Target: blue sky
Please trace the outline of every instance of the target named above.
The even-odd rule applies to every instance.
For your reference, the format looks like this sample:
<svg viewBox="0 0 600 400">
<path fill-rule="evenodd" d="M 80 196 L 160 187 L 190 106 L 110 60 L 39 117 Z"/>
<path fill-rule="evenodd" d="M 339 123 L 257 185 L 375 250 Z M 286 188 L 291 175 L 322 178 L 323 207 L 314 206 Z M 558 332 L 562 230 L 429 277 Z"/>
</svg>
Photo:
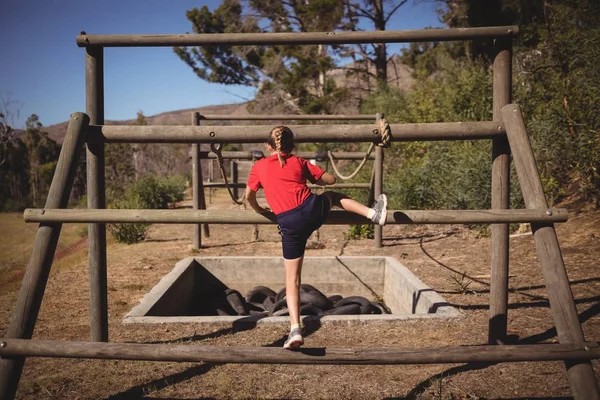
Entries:
<svg viewBox="0 0 600 400">
<path fill-rule="evenodd" d="M 206 5 L 212 10 L 222 2 L 217 0 L 200 1 L 178 0 L 3 0 L 0 18 L 0 97 L 20 103 L 12 109 L 20 113 L 14 122 L 15 127 L 22 128 L 27 117 L 34 112 L 46 126 L 67 120 L 71 112 L 85 111 L 84 48 L 77 47 L 75 40 L 80 31 L 99 34 L 184 33 L 193 30 L 184 13 L 189 9 Z M 207 83 L 197 78 L 190 68 L 175 55 L 171 48 L 107 48 L 105 52 L 105 118 L 111 120 L 132 119 L 140 109 L 148 116 L 168 111 L 212 105 L 242 102 L 255 96 L 252 88 Z M 441 26 L 435 13 L 436 5 L 433 0 L 421 0 L 414 4 L 409 1 L 394 16 L 388 24 L 388 29 L 418 29 Z"/>
</svg>

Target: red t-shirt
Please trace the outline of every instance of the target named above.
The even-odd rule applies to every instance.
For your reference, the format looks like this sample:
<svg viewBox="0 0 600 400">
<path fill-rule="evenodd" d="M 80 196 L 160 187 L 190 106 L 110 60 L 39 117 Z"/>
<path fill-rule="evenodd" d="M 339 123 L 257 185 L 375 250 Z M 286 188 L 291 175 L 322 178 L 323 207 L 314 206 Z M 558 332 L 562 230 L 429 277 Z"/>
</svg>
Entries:
<svg viewBox="0 0 600 400">
<path fill-rule="evenodd" d="M 306 160 L 292 155 L 285 156 L 286 163 L 282 168 L 276 154 L 257 161 L 254 165 L 251 171 L 248 179 L 247 186 L 254 191 L 258 191 L 261 186 L 264 190 L 266 199 L 273 212 L 277 214 L 290 210 L 300 205 L 308 198 L 311 193 L 310 189 L 306 186 L 306 180 L 315 183 L 325 173 L 322 169 L 310 163 Z"/>
</svg>

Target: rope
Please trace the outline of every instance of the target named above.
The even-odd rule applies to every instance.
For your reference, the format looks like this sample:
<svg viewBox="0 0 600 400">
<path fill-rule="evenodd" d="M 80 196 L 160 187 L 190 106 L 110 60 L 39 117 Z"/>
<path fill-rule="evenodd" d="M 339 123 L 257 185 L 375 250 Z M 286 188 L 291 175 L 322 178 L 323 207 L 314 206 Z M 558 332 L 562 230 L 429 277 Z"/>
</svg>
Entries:
<svg viewBox="0 0 600 400">
<path fill-rule="evenodd" d="M 390 127 L 386 120 L 383 118 L 378 120 L 377 119 L 376 128 L 373 133 L 380 136 L 380 142 L 376 144 L 381 147 L 386 148 L 390 146 L 392 136 Z M 367 152 L 365 156 L 357 168 L 354 172 L 347 176 L 342 175 L 335 164 L 333 155 L 331 151 L 327 151 L 328 156 L 332 166 L 335 173 L 340 179 L 345 180 L 349 180 L 355 177 L 358 173 L 363 168 L 371 153 L 374 148 L 374 143 L 371 143 Z"/>
<path fill-rule="evenodd" d="M 328 151 L 327 153 L 331 162 L 332 167 L 335 173 L 339 178 L 343 180 L 347 180 L 351 179 L 357 175 L 359 171 L 363 168 L 371 153 L 374 148 L 374 144 L 371 143 L 367 152 L 365 156 L 355 171 L 351 174 L 347 176 L 342 175 L 338 169 L 335 163 L 332 152 Z"/>
<path fill-rule="evenodd" d="M 390 146 L 392 137 L 390 127 L 387 121 L 383 118 L 377 121 L 376 125 L 376 129 L 373 133 L 380 136 L 381 140 L 377 145 L 384 148 L 388 148 Z"/>
<path fill-rule="evenodd" d="M 218 164 L 226 187 L 231 198 L 234 203 L 238 205 L 245 205 L 245 198 L 243 197 L 240 199 L 242 200 L 236 199 L 230 186 L 228 180 L 227 175 L 224 168 L 223 160 L 221 150 L 222 146 L 211 142 L 210 146 L 212 152 L 216 154 Z"/>
</svg>

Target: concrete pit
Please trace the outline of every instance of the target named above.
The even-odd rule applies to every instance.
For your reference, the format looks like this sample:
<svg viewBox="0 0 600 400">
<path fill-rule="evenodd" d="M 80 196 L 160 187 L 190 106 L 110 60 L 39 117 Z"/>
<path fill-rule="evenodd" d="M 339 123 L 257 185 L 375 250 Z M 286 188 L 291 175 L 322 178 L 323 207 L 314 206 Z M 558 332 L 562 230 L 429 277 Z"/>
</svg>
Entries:
<svg viewBox="0 0 600 400">
<path fill-rule="evenodd" d="M 123 319 L 128 323 L 173 323 L 177 322 L 204 323 L 288 323 L 288 316 L 216 316 L 215 308 L 223 298 L 223 293 L 227 288 L 237 290 L 244 296 L 251 289 L 257 286 L 266 286 L 276 291 L 285 286 L 285 275 L 282 257 L 188 257 L 177 263 L 174 269 L 161 280 L 143 299 L 140 304 L 131 310 Z M 305 316 L 304 321 L 317 320 L 321 322 L 358 320 L 363 321 L 385 321 L 418 318 L 451 318 L 459 315 L 458 310 L 451 306 L 437 293 L 421 281 L 397 260 L 391 257 L 305 257 L 301 282 L 312 285 L 327 296 L 340 295 L 344 297 L 353 296 L 362 296 L 370 300 L 382 300 L 392 314 L 376 314 Z"/>
</svg>

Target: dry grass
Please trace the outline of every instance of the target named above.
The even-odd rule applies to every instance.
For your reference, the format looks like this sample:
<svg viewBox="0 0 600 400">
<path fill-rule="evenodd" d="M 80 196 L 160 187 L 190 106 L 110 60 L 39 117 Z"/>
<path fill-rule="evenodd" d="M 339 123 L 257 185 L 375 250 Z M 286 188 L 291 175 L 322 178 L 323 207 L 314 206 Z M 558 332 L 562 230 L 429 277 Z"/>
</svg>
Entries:
<svg viewBox="0 0 600 400">
<path fill-rule="evenodd" d="M 387 398 L 426 399 L 501 399 L 554 398 L 571 395 L 564 366 L 561 362 L 502 364 L 488 366 L 464 365 L 386 366 L 228 365 L 91 360 L 31 359 L 26 362 L 18 394 L 19 398 L 119 399 L 132 398 L 182 399 L 195 398 L 267 399 L 332 398 L 357 399 Z M 394 226 L 384 228 L 384 249 L 374 249 L 371 241 L 347 241 L 342 238 L 346 227 L 326 226 L 321 231 L 322 249 L 308 250 L 307 255 L 386 255 L 395 257 L 462 311 L 462 317 L 456 320 L 410 321 L 373 324 L 327 324 L 313 329 L 306 339 L 307 347 L 422 347 L 485 343 L 487 339 L 490 250 L 490 238 L 478 237 L 459 227 L 427 226 L 406 227 Z M 115 342 L 182 343 L 198 346 L 281 346 L 287 326 L 263 326 L 241 331 L 225 325 L 178 324 L 168 325 L 123 325 L 122 318 L 173 266 L 176 261 L 191 254 L 191 226 L 153 225 L 146 242 L 130 246 L 111 243 L 108 250 L 108 271 L 110 340 Z M 557 229 L 581 321 L 588 341 L 600 341 L 600 211 L 573 216 Z M 520 343 L 552 342 L 557 339 L 531 235 L 511 239 L 511 270 L 509 304 L 509 333 Z M 49 280 L 34 337 L 42 339 L 89 340 L 89 300 L 86 262 L 85 258 L 77 267 L 61 270 Z M 278 256 L 281 251 L 275 226 L 260 227 L 260 242 L 251 242 L 251 226 L 211 226 L 211 234 L 200 253 L 208 256 L 245 255 Z M 15 292 L 0 294 L 0 330 L 4 332 L 14 302 Z M 236 208 L 218 195 L 211 208 Z M 465 291 L 452 277 L 461 277 L 472 281 Z M 600 373 L 600 363 L 594 362 L 596 373 Z"/>
<path fill-rule="evenodd" d="M 20 285 L 21 280 L 30 256 L 37 230 L 39 224 L 25 223 L 21 213 L 0 213 L 0 293 L 13 290 Z M 53 273 L 64 268 L 69 268 L 79 264 L 85 259 L 87 259 L 86 246 L 75 246 L 85 235 L 86 224 L 67 224 L 62 227 L 60 239 L 58 243 L 56 257 L 53 267 Z"/>
</svg>

